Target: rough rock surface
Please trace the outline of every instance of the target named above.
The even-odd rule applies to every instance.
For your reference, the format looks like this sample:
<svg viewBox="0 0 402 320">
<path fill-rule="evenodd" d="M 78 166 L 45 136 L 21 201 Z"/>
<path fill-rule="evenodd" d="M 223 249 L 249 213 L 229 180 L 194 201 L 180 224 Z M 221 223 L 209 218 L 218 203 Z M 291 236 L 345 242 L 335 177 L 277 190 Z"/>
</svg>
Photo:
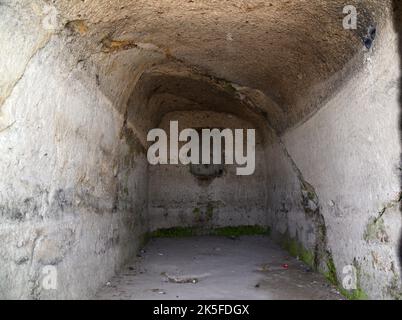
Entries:
<svg viewBox="0 0 402 320">
<path fill-rule="evenodd" d="M 402 15 L 400 9 L 387 0 L 348 1 L 358 7 L 358 30 L 343 30 L 343 1 L 306 1 L 214 0 L 166 1 L 146 0 L 90 1 L 0 0 L 0 297 L 33 299 L 52 298 L 88 298 L 134 255 L 148 231 L 162 227 L 199 226 L 209 227 L 242 224 L 257 224 L 271 228 L 273 238 L 341 285 L 345 266 L 352 265 L 358 270 L 358 293 L 364 292 L 371 298 L 401 298 L 401 266 L 397 256 L 401 230 L 400 200 L 400 140 L 398 122 L 400 103 L 400 57 L 398 53 L 398 24 L 392 25 L 392 15 Z M 178 117 L 188 124 L 200 126 L 206 113 L 214 114 L 214 126 L 253 126 L 258 131 L 257 174 L 240 182 L 230 169 L 225 177 L 213 179 L 211 187 L 199 186 L 187 168 L 170 168 L 164 173 L 161 168 L 150 168 L 145 158 L 147 130 L 163 125 L 171 116 Z M 42 284 L 45 266 L 55 266 L 58 271 L 58 290 L 45 290 Z M 216 206 L 214 218 L 200 221 L 193 215 L 196 207 L 206 214 L 210 201 Z M 364 43 L 367 33 L 376 26 L 376 38 L 370 50 Z M 193 194 L 175 194 L 173 186 L 183 180 L 182 190 L 193 189 Z M 236 122 L 225 121 L 231 116 Z M 161 217 L 167 212 L 172 218 Z"/>
</svg>

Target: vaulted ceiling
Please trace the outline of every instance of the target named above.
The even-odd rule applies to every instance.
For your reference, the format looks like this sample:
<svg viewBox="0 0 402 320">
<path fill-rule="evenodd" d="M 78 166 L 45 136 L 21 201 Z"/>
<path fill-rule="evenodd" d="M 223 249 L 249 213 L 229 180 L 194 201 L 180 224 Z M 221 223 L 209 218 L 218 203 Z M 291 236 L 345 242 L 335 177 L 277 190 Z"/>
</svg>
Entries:
<svg viewBox="0 0 402 320">
<path fill-rule="evenodd" d="M 364 40 L 371 28 L 378 27 L 387 6 L 381 5 L 385 1 L 371 0 L 363 1 L 351 0 L 346 2 L 341 0 L 288 0 L 284 1 L 274 0 L 269 1 L 257 0 L 115 0 L 74 0 L 68 1 L 57 0 L 52 1 L 67 25 L 76 25 L 81 34 L 107 46 L 111 52 L 119 47 L 146 46 L 156 48 L 176 62 L 187 67 L 195 68 L 210 76 L 264 93 L 274 104 L 278 105 L 286 117 L 286 126 L 291 126 L 312 112 L 336 86 L 336 80 L 347 76 L 346 68 L 352 72 L 360 65 L 350 65 L 353 58 L 365 51 Z M 358 30 L 345 30 L 342 23 L 345 16 L 342 9 L 347 5 L 355 5 L 358 12 Z"/>
</svg>

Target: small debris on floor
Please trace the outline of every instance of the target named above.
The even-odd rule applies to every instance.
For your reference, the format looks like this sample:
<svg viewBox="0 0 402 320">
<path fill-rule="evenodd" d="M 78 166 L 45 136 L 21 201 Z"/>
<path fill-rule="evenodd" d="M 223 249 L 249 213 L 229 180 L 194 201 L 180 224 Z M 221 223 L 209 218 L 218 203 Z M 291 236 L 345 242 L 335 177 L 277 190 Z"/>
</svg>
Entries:
<svg viewBox="0 0 402 320">
<path fill-rule="evenodd" d="M 153 289 L 150 291 L 160 294 L 166 294 L 166 292 L 164 290 L 160 289 Z"/>
<path fill-rule="evenodd" d="M 226 237 L 217 237 L 202 236 L 195 237 L 172 239 L 157 239 L 149 243 L 147 247 L 147 252 L 143 259 L 133 259 L 132 263 L 128 264 L 124 271 L 114 277 L 109 286 L 104 286 L 97 295 L 96 299 L 169 299 L 188 299 L 192 300 L 213 299 L 255 299 L 259 300 L 276 299 L 342 299 L 333 286 L 328 284 L 323 275 L 316 273 L 314 269 L 306 273 L 311 268 L 295 258 L 289 258 L 288 254 L 266 237 L 258 236 L 240 236 L 236 242 Z M 158 253 L 163 253 L 163 257 L 159 257 Z M 131 266 L 135 271 L 128 271 Z M 216 248 L 220 248 L 220 252 L 216 252 Z"/>
<path fill-rule="evenodd" d="M 260 266 L 259 267 L 257 270 L 262 272 L 266 272 L 271 270 L 268 264 L 264 264 Z"/>
<path fill-rule="evenodd" d="M 189 276 L 175 276 L 169 275 L 164 272 L 160 275 L 165 276 L 168 282 L 182 284 L 187 283 L 191 283 L 195 284 L 199 282 L 198 278 Z"/>
</svg>

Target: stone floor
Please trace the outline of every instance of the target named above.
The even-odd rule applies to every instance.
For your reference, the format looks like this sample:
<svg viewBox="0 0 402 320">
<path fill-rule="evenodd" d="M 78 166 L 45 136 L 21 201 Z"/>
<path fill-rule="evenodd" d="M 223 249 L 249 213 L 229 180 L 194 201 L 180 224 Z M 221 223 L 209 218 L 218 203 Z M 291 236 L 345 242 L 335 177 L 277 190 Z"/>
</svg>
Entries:
<svg viewBox="0 0 402 320">
<path fill-rule="evenodd" d="M 94 298 L 99 299 L 237 299 L 301 299 L 305 300 L 316 299 L 342 299 L 342 295 L 320 275 L 312 271 L 305 265 L 296 259 L 291 257 L 279 247 L 271 242 L 269 238 L 262 236 L 248 236 L 237 238 L 203 236 L 186 238 L 164 238 L 152 239 L 137 258 L 102 288 Z"/>
</svg>

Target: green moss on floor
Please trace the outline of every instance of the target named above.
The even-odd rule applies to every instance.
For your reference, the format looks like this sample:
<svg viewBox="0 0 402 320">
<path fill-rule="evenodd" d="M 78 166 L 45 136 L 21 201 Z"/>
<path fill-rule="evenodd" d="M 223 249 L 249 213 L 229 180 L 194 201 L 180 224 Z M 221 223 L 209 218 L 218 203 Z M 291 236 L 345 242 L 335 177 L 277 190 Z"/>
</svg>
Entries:
<svg viewBox="0 0 402 320">
<path fill-rule="evenodd" d="M 324 274 L 328 281 L 330 282 L 334 285 L 338 286 L 339 284 L 337 276 L 337 273 L 336 269 L 332 256 L 329 256 L 327 259 L 326 263 L 327 267 L 327 270 Z"/>
<path fill-rule="evenodd" d="M 166 229 L 160 229 L 150 233 L 147 238 L 164 238 L 187 237 L 203 235 L 208 235 L 230 237 L 234 237 L 252 235 L 260 235 L 269 236 L 271 235 L 271 231 L 269 227 L 253 226 L 237 226 L 233 227 L 225 227 L 209 229 L 198 227 L 177 227 Z M 350 300 L 368 300 L 368 295 L 360 287 L 358 282 L 358 288 L 350 291 L 341 288 L 337 276 L 337 271 L 332 256 L 329 254 L 326 258 L 326 271 L 321 271 L 330 283 L 338 287 L 339 292 L 346 298 Z M 315 256 L 314 252 L 307 249 L 298 241 L 289 237 L 286 234 L 282 236 L 280 243 L 284 249 L 288 251 L 290 255 L 298 258 L 312 268 L 316 269 Z M 359 277 L 359 269 L 358 271 L 358 279 Z"/>
<path fill-rule="evenodd" d="M 293 256 L 293 257 L 297 257 L 302 261 L 308 265 L 314 268 L 314 264 L 315 256 L 313 252 L 309 250 L 308 250 L 300 243 L 296 240 L 288 237 L 285 234 L 281 242 L 282 247 L 289 252 L 289 254 Z"/>
<path fill-rule="evenodd" d="M 270 228 L 268 227 L 254 226 L 238 226 L 236 227 L 227 227 L 217 228 L 213 229 L 211 234 L 213 235 L 222 236 L 236 236 L 255 235 L 262 235 L 269 236 L 270 234 Z"/>
<path fill-rule="evenodd" d="M 336 268 L 331 254 L 328 254 L 326 258 L 326 271 L 321 270 L 321 271 L 329 282 L 338 288 L 339 292 L 346 298 L 350 300 L 368 300 L 368 295 L 359 287 L 355 290 L 348 291 L 340 287 L 339 281 L 338 281 Z M 290 255 L 297 257 L 302 261 L 311 267 L 317 269 L 315 261 L 315 254 L 311 251 L 306 249 L 300 242 L 296 240 L 291 238 L 285 234 L 282 237 L 281 244 L 284 249 L 288 251 Z"/>
<path fill-rule="evenodd" d="M 187 227 L 176 227 L 174 228 L 162 229 L 156 230 L 150 233 L 149 237 L 152 238 L 165 238 L 184 237 L 194 236 L 198 235 L 197 232 L 197 228 Z"/>
<path fill-rule="evenodd" d="M 178 227 L 166 229 L 160 229 L 150 233 L 149 237 L 156 238 L 165 238 L 182 237 L 186 237 L 202 235 L 208 235 L 221 236 L 232 237 L 250 235 L 261 235 L 270 236 L 270 229 L 259 226 L 237 226 L 235 227 L 226 227 L 209 229 L 194 227 Z"/>
<path fill-rule="evenodd" d="M 358 261 L 354 260 L 353 265 L 355 267 L 356 271 L 356 280 L 357 282 L 356 287 L 358 288 L 351 290 L 347 290 L 340 286 L 339 284 L 338 288 L 339 292 L 346 298 L 350 300 L 368 300 L 369 298 L 367 294 L 365 292 L 361 287 L 360 283 L 361 275 L 361 268 L 357 262 Z"/>
<path fill-rule="evenodd" d="M 360 288 L 359 288 L 355 290 L 348 291 L 342 288 L 339 288 L 339 292 L 346 298 L 349 300 L 368 300 L 368 295 Z"/>
</svg>

